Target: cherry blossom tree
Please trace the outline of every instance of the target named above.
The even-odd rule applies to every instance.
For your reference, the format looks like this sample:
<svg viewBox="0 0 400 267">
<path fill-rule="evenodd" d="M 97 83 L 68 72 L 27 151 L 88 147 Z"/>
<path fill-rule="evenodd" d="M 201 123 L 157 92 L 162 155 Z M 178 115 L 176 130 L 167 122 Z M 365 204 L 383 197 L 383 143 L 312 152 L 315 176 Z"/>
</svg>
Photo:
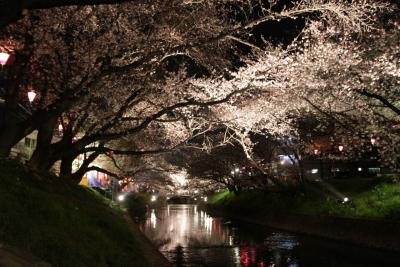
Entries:
<svg viewBox="0 0 400 267">
<path fill-rule="evenodd" d="M 7 37 L 2 42 L 2 48 L 13 49 L 17 59 L 9 70 L 5 99 L 6 113 L 15 114 L 22 94 L 31 86 L 40 92 L 39 101 L 33 104 L 31 114 L 21 121 L 7 120 L 2 126 L 0 152 L 4 157 L 18 140 L 35 129 L 39 130 L 37 148 L 29 164 L 35 168 L 46 170 L 57 160 L 65 161 L 65 170 L 69 173 L 71 161 L 79 155 L 90 152 L 83 167 L 87 168 L 99 155 L 111 150 L 106 143 L 128 136 L 133 136 L 158 124 L 167 123 L 172 130 L 176 114 L 186 114 L 189 119 L 200 110 L 219 105 L 212 112 L 218 120 L 241 134 L 268 128 L 285 132 L 282 122 L 283 114 L 294 108 L 287 105 L 291 97 L 286 88 L 291 84 L 285 78 L 288 62 L 289 50 L 285 48 L 270 48 L 258 62 L 234 74 L 232 78 L 215 82 L 184 79 L 180 76 L 167 78 L 163 73 L 163 64 L 177 57 L 187 59 L 208 70 L 210 76 L 225 75 L 232 66 L 229 55 L 235 49 L 234 44 L 238 43 L 258 49 L 245 38 L 252 28 L 268 21 L 299 17 L 317 13 L 320 20 L 348 29 L 359 31 L 370 26 L 369 15 L 383 6 L 372 1 L 355 1 L 350 4 L 345 1 L 330 1 L 315 0 L 298 2 L 286 9 L 274 10 L 275 0 L 261 9 L 261 15 L 238 23 L 221 10 L 221 3 L 177 1 L 167 5 L 162 1 L 143 2 L 139 6 L 132 3 L 119 5 L 72 7 L 33 11 L 18 24 L 9 26 L 5 31 Z M 58 123 L 65 124 L 62 140 L 51 143 Z M 257 97 L 256 104 L 251 108 L 244 103 L 251 103 Z M 260 117 L 261 113 L 274 115 Z M 192 17 L 199 18 L 192 24 Z M 251 153 L 245 149 L 247 157 Z M 244 136 L 243 144 L 248 142 Z M 95 143 L 95 148 L 88 148 Z"/>
<path fill-rule="evenodd" d="M 336 136 L 331 141 L 346 144 L 346 156 L 354 158 L 360 151 L 371 148 L 370 137 L 380 136 L 380 152 L 385 154 L 382 159 L 396 164 L 398 135 L 398 92 L 399 88 L 398 35 L 398 18 L 394 17 L 382 25 L 381 21 L 366 21 L 360 32 L 341 24 L 314 22 L 309 24 L 298 38 L 289 47 L 273 47 L 261 54 L 255 63 L 251 63 L 233 75 L 232 79 L 224 81 L 217 86 L 227 87 L 252 88 L 249 94 L 241 96 L 231 103 L 213 109 L 214 116 L 233 133 L 223 140 L 233 141 L 240 144 L 247 157 L 261 170 L 267 169 L 260 164 L 253 150 L 254 144 L 249 136 L 253 133 L 273 135 L 285 140 L 294 136 L 296 146 L 291 145 L 293 154 L 299 165 L 299 175 L 302 176 L 301 157 L 314 152 L 309 149 L 313 143 L 298 132 L 303 128 L 297 122 L 299 118 L 312 111 L 335 125 Z M 393 15 L 397 10 L 377 9 L 377 19 L 384 13 Z M 214 82 L 205 81 L 203 86 L 212 87 Z M 325 122 L 321 119 L 321 124 L 321 128 Z"/>
</svg>

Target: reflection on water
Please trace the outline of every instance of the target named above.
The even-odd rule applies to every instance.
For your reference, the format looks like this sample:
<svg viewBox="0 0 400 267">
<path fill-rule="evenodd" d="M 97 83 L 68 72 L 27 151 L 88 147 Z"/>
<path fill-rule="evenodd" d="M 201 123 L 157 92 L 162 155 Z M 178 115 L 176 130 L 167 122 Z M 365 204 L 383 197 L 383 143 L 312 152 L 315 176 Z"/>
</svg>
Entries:
<svg viewBox="0 0 400 267">
<path fill-rule="evenodd" d="M 290 267 L 327 266 L 355 267 L 370 266 L 400 266 L 400 258 L 396 255 L 386 253 L 378 251 L 363 249 L 331 241 L 300 236 L 252 225 L 237 225 L 219 218 L 214 218 L 210 216 L 195 205 L 169 205 L 164 208 L 150 211 L 147 220 L 141 225 L 141 229 L 169 260 L 179 267 L 232 267 L 280 267 L 286 266 Z"/>
</svg>

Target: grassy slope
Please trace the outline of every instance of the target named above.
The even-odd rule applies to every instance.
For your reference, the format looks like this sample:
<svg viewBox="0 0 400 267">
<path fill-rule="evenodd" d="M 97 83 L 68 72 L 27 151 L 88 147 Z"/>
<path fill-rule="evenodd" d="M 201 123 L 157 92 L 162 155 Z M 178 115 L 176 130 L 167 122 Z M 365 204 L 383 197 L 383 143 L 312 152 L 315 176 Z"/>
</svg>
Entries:
<svg viewBox="0 0 400 267">
<path fill-rule="evenodd" d="M 312 214 L 331 215 L 347 217 L 355 217 L 385 219 L 400 220 L 400 183 L 390 183 L 383 179 L 369 179 L 351 180 L 335 181 L 333 186 L 346 196 L 350 197 L 355 205 L 342 204 L 337 198 L 330 195 L 315 194 L 315 192 L 305 196 L 300 194 L 286 193 L 275 193 L 264 194 L 261 192 L 253 191 L 245 192 L 236 198 L 232 193 L 222 192 L 215 195 L 210 198 L 210 203 L 217 205 L 222 205 L 224 209 L 233 212 L 238 212 L 244 215 L 255 216 L 271 211 L 288 211 L 293 213 Z"/>
<path fill-rule="evenodd" d="M 33 177 L 22 165 L 10 160 L 0 160 L 0 243 L 5 243 L 28 251 L 55 266 L 72 266 L 76 267 L 83 266 L 150 266 L 143 258 L 142 253 L 123 219 L 105 206 L 93 191 L 78 186 L 66 184 L 51 176 L 43 177 Z"/>
</svg>

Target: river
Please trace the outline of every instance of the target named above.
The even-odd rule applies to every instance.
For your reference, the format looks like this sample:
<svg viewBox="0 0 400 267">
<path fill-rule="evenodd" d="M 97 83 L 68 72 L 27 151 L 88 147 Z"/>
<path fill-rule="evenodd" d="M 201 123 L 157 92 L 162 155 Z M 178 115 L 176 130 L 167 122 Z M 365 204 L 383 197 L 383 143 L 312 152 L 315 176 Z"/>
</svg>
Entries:
<svg viewBox="0 0 400 267">
<path fill-rule="evenodd" d="M 196 205 L 169 205 L 162 208 L 149 210 L 146 221 L 141 224 L 141 229 L 175 267 L 285 267 L 331 267 L 400 267 L 400 255 L 393 253 L 353 246 L 348 244 L 325 239 L 300 235 L 256 225 L 244 224 L 229 221 L 223 218 L 214 218 L 202 210 Z"/>
</svg>

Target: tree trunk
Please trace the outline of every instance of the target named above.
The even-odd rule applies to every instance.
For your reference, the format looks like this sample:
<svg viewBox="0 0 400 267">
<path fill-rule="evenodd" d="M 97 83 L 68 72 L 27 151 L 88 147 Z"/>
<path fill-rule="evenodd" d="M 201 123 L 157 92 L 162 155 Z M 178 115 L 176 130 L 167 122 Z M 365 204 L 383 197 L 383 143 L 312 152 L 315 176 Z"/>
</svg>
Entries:
<svg viewBox="0 0 400 267">
<path fill-rule="evenodd" d="M 60 172 L 60 177 L 67 177 L 71 175 L 72 175 L 72 166 L 74 159 L 73 157 L 65 156 L 67 157 L 63 157 L 61 161 Z"/>
<path fill-rule="evenodd" d="M 10 154 L 12 147 L 19 141 L 15 141 L 15 138 L 17 130 L 15 126 L 11 124 L 1 130 L 0 137 L 0 158 L 8 157 Z"/>
<path fill-rule="evenodd" d="M 54 154 L 54 152 L 51 148 L 51 142 L 53 137 L 53 133 L 57 123 L 57 117 L 52 117 L 40 126 L 37 138 L 37 146 L 28 164 L 32 168 L 39 171 L 48 171 L 53 165 L 57 159 Z"/>
</svg>

